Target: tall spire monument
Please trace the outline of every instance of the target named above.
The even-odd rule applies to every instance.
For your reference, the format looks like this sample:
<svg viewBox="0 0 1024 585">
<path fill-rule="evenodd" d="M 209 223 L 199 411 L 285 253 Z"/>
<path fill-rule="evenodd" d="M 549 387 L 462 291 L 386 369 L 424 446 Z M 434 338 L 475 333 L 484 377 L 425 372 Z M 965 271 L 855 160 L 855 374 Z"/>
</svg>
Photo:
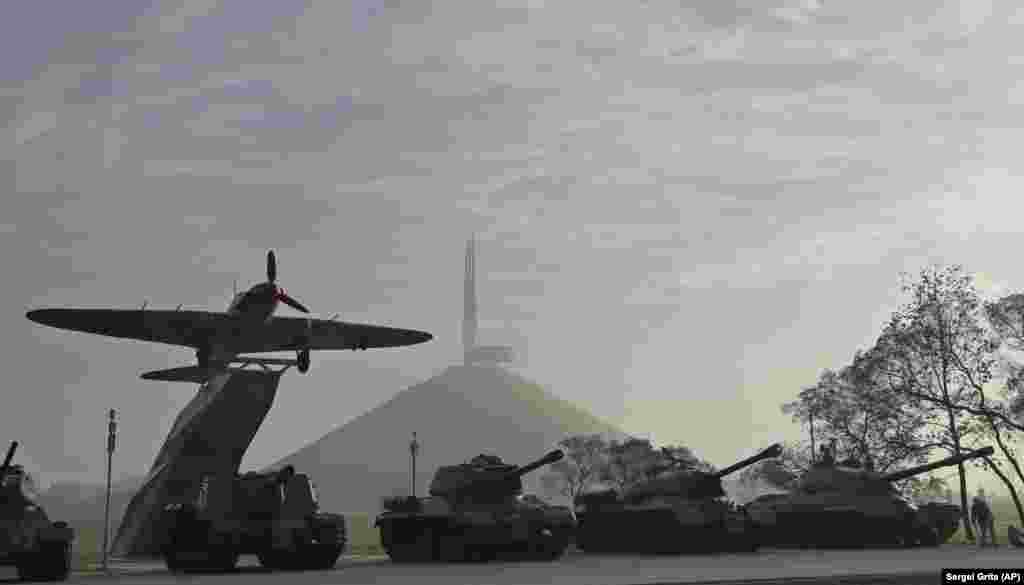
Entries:
<svg viewBox="0 0 1024 585">
<path fill-rule="evenodd" d="M 471 356 L 473 350 L 476 346 L 477 322 L 477 304 L 475 280 L 475 237 L 472 237 L 467 241 L 465 259 L 464 295 L 464 315 L 462 329 L 462 337 L 464 349 L 464 360 L 466 365 L 470 365 L 472 361 Z"/>
<path fill-rule="evenodd" d="M 462 331 L 464 350 L 464 362 L 465 366 L 476 365 L 494 365 L 512 362 L 515 356 L 511 347 L 503 346 L 481 346 L 477 344 L 478 321 L 477 316 L 478 310 L 476 288 L 475 255 L 475 237 L 471 237 L 467 242 L 465 260 L 464 301 L 464 315 Z"/>
</svg>

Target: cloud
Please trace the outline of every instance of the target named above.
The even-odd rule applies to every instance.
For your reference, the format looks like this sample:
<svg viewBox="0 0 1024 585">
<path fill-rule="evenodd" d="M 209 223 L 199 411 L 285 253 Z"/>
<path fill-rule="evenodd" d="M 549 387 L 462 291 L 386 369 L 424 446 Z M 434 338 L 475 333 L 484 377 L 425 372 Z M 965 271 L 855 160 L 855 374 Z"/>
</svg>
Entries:
<svg viewBox="0 0 1024 585">
<path fill-rule="evenodd" d="M 27 120 L 23 121 L 16 130 L 14 134 L 14 141 L 16 145 L 22 145 L 40 136 L 53 129 L 57 126 L 58 117 L 56 112 L 42 111 L 38 111 L 32 113 Z"/>
<path fill-rule="evenodd" d="M 803 24 L 809 22 L 816 12 L 821 9 L 824 3 L 817 0 L 699 0 L 683 4 L 681 9 L 695 15 L 708 25 L 717 28 L 733 28 L 745 25 L 764 27 L 782 23 L 791 24 Z"/>
</svg>

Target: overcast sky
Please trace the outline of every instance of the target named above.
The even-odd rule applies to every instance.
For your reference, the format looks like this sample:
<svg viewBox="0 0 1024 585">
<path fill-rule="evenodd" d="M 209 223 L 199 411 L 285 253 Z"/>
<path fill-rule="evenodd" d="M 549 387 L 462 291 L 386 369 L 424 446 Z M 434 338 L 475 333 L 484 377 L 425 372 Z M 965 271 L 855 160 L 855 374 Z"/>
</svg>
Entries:
<svg viewBox="0 0 1024 585">
<path fill-rule="evenodd" d="M 191 350 L 49 329 L 25 320 L 24 310 L 46 306 L 227 308 L 234 279 L 244 288 L 263 279 L 265 251 L 277 250 L 280 284 L 320 316 L 428 330 L 437 339 L 413 348 L 315 354 L 309 375 L 286 375 L 272 412 L 245 459 L 246 467 L 271 463 L 459 359 L 464 239 L 477 231 L 482 343 L 515 345 L 518 371 L 634 434 L 687 445 L 720 466 L 801 432 L 778 409 L 827 367 L 839 367 L 872 342 L 899 299 L 899 274 L 932 263 L 964 263 L 992 293 L 1024 289 L 1019 263 L 1024 59 L 1016 1 L 812 0 L 323 1 L 194 1 L 186 9 L 148 8 L 139 0 L 16 2 L 0 25 L 0 254 L 6 311 L 0 312 L 0 359 L 5 387 L 0 413 L 1 440 L 22 440 L 25 457 L 52 478 L 103 479 L 105 411 L 115 406 L 123 415 L 114 475 L 145 473 L 175 416 L 197 387 L 139 380 L 143 371 L 194 363 Z"/>
</svg>

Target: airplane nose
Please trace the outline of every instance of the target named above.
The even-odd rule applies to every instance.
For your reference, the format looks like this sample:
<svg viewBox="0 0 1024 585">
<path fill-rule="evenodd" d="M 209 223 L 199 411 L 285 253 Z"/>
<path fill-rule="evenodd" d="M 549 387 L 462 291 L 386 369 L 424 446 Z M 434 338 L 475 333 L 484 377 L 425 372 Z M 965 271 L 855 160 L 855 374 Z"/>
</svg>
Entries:
<svg viewBox="0 0 1024 585">
<path fill-rule="evenodd" d="M 433 335 L 429 333 L 420 331 L 414 331 L 411 336 L 413 344 L 417 344 L 426 342 L 433 339 Z"/>
</svg>

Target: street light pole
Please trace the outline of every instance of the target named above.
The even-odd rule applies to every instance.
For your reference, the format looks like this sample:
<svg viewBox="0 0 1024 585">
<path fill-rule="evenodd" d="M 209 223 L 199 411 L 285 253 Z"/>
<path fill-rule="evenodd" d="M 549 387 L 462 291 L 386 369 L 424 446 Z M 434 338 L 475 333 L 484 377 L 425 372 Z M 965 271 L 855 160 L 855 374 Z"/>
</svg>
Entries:
<svg viewBox="0 0 1024 585">
<path fill-rule="evenodd" d="M 108 415 L 107 467 L 106 488 L 106 495 L 105 514 L 102 564 L 104 572 L 108 570 L 109 532 L 109 525 L 111 486 L 112 457 L 116 444 L 116 410 L 110 409 Z"/>
<path fill-rule="evenodd" d="M 419 444 L 417 440 L 417 433 L 413 431 L 413 437 L 410 443 L 411 465 L 410 493 L 412 497 L 416 497 L 416 459 L 419 449 Z"/>
</svg>

